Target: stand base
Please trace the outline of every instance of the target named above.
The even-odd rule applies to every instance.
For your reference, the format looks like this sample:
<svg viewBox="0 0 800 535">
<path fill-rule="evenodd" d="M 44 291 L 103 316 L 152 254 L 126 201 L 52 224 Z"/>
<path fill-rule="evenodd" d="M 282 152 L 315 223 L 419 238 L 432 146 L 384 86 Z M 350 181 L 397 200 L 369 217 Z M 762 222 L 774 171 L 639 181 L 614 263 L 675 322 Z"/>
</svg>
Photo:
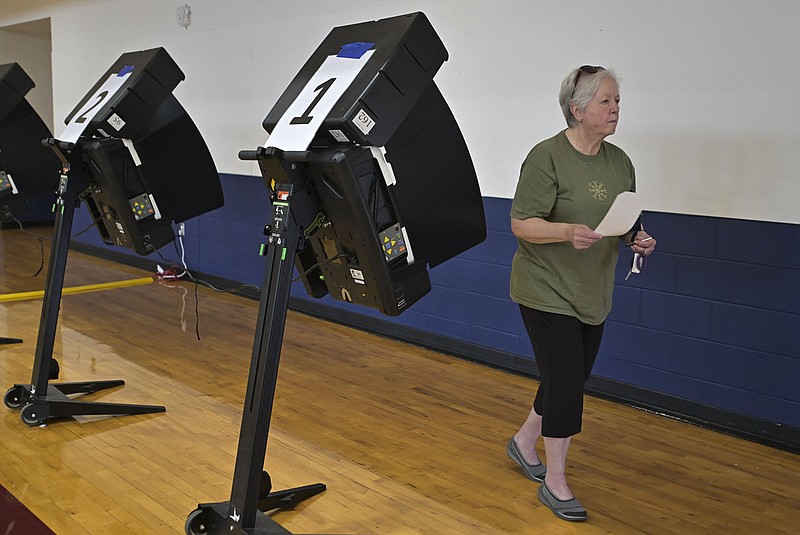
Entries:
<svg viewBox="0 0 800 535">
<path fill-rule="evenodd" d="M 257 513 L 255 519 L 255 525 L 251 528 L 238 526 L 238 519 L 234 519 L 229 516 L 230 502 L 219 502 L 221 503 L 199 504 L 198 508 L 188 515 L 185 525 L 185 535 L 221 535 L 225 534 L 248 535 L 290 534 L 290 532 L 266 515 Z M 326 490 L 325 484 L 319 483 L 271 493 L 259 502 L 258 509 L 262 512 L 278 509 L 286 509 L 294 507 L 298 503 Z"/>
<path fill-rule="evenodd" d="M 23 343 L 23 340 L 18 338 L 0 337 L 0 345 L 10 344 Z"/>
<path fill-rule="evenodd" d="M 20 409 L 20 418 L 26 425 L 37 426 L 51 419 L 83 415 L 128 415 L 165 412 L 165 407 L 159 406 L 80 401 L 67 397 L 71 394 L 87 394 L 114 387 L 124 385 L 124 380 L 106 380 L 108 381 L 74 382 L 48 385 L 46 396 L 32 395 L 32 385 L 16 384 L 5 393 L 4 400 L 5 405 L 12 409 Z"/>
</svg>

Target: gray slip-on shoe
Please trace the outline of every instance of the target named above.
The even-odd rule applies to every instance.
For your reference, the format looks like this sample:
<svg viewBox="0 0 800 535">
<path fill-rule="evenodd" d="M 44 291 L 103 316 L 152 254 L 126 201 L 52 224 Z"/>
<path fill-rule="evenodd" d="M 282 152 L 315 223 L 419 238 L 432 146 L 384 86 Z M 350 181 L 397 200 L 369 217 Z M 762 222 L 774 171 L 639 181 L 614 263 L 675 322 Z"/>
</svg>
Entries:
<svg viewBox="0 0 800 535">
<path fill-rule="evenodd" d="M 585 521 L 589 514 L 576 498 L 565 500 L 558 499 L 550 490 L 544 482 L 542 482 L 538 494 L 539 501 L 546 506 L 558 517 L 564 520 L 575 522 Z"/>
<path fill-rule="evenodd" d="M 546 466 L 541 462 L 535 465 L 528 464 L 525 460 L 516 443 L 513 436 L 508 440 L 507 447 L 507 453 L 509 457 L 521 467 L 526 477 L 532 480 L 540 483 L 543 482 L 546 474 Z"/>
</svg>

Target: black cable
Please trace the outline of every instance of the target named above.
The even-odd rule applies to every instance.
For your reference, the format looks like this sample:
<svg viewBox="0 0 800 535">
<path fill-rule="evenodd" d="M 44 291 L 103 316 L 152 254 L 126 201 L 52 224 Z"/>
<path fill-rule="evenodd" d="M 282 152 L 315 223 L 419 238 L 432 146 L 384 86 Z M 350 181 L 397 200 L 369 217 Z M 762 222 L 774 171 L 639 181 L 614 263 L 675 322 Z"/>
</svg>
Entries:
<svg viewBox="0 0 800 535">
<path fill-rule="evenodd" d="M 195 310 L 196 320 L 195 325 L 195 329 L 197 340 L 201 340 L 199 326 L 200 319 L 199 312 L 199 304 L 198 281 L 192 274 L 185 265 L 168 260 L 162 255 L 160 250 L 157 247 L 155 250 L 158 255 L 164 262 L 176 267 L 179 266 L 183 269 L 183 273 L 180 276 L 186 275 L 194 284 Z M 178 249 L 177 243 L 180 239 L 181 245 L 181 250 L 183 247 L 183 243 L 179 235 L 178 239 L 173 240 L 173 245 L 174 243 L 176 254 L 183 259 L 182 251 Z"/>
<path fill-rule="evenodd" d="M 44 237 L 40 236 L 35 233 L 24 228 L 22 222 L 15 216 L 9 212 L 5 214 L 11 217 L 19 226 L 20 230 L 36 239 L 39 243 L 40 247 L 40 265 L 32 277 L 38 276 L 42 271 L 44 267 L 44 240 L 50 240 L 50 237 Z"/>
<path fill-rule="evenodd" d="M 199 309 L 199 303 L 198 284 L 195 278 L 194 294 L 195 298 L 195 308 L 196 320 L 195 329 L 198 342 L 200 339 L 199 322 L 200 324 Z"/>
<path fill-rule="evenodd" d="M 372 214 L 372 220 L 377 230 L 379 226 L 378 220 L 379 202 L 379 198 L 378 177 L 376 176 L 371 185 L 373 201 Z"/>
<path fill-rule="evenodd" d="M 217 292 L 222 293 L 237 293 L 241 291 L 246 288 L 252 288 L 259 292 L 262 290 L 258 285 L 250 284 L 243 284 L 237 287 L 233 288 L 224 289 L 216 287 L 208 281 L 197 279 L 197 282 Z"/>
<path fill-rule="evenodd" d="M 243 284 L 233 288 L 218 288 L 210 282 L 195 277 L 186 267 L 179 263 L 169 260 L 163 256 L 160 250 L 156 247 L 155 251 L 163 262 L 175 268 L 179 267 L 184 270 L 181 274 L 176 276 L 176 280 L 184 275 L 194 283 L 195 306 L 196 322 L 196 335 L 198 340 L 200 340 L 199 323 L 199 297 L 198 288 L 201 284 L 217 292 L 224 293 L 236 293 L 245 288 L 253 288 L 260 293 L 262 289 L 258 286 L 253 284 Z M 318 262 L 292 280 L 293 283 L 299 280 L 315 269 L 324 264 L 331 263 L 342 258 L 347 258 L 352 260 L 352 255 L 348 253 L 341 253 L 331 258 Z M 182 256 L 176 242 L 175 247 L 176 254 Z"/>
<path fill-rule="evenodd" d="M 72 235 L 73 238 L 76 237 L 80 236 L 96 225 L 104 216 L 102 214 L 96 218 L 87 226 L 78 232 Z"/>
<path fill-rule="evenodd" d="M 352 256 L 348 253 L 341 253 L 331 258 L 316 263 L 292 280 L 291 282 L 295 282 L 299 280 L 307 275 L 312 271 L 325 264 L 331 263 L 341 258 L 347 258 L 352 260 Z"/>
</svg>

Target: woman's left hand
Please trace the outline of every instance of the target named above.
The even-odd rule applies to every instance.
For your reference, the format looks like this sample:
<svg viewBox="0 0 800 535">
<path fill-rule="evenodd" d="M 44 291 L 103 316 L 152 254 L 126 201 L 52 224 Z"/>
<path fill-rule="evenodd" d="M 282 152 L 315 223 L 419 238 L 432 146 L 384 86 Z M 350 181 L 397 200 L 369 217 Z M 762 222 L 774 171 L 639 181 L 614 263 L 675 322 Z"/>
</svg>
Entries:
<svg viewBox="0 0 800 535">
<path fill-rule="evenodd" d="M 636 235 L 636 237 L 631 248 L 633 252 L 641 255 L 646 256 L 653 252 L 656 246 L 656 240 L 644 231 L 639 231 Z"/>
</svg>

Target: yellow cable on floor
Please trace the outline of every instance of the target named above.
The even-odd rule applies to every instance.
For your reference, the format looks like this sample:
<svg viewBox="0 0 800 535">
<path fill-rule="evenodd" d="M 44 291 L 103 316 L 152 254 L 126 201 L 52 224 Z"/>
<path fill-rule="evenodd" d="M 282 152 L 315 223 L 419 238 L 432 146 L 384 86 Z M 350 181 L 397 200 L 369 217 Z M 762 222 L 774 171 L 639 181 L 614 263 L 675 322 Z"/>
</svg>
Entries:
<svg viewBox="0 0 800 535">
<path fill-rule="evenodd" d="M 88 285 L 67 288 L 63 288 L 62 295 L 67 295 L 84 293 L 100 291 L 110 289 L 136 286 L 154 283 L 154 277 L 142 277 L 142 278 Z M 7 302 L 27 300 L 43 298 L 44 294 L 44 289 L 38 291 L 34 291 L 0 295 L 0 302 Z"/>
</svg>

